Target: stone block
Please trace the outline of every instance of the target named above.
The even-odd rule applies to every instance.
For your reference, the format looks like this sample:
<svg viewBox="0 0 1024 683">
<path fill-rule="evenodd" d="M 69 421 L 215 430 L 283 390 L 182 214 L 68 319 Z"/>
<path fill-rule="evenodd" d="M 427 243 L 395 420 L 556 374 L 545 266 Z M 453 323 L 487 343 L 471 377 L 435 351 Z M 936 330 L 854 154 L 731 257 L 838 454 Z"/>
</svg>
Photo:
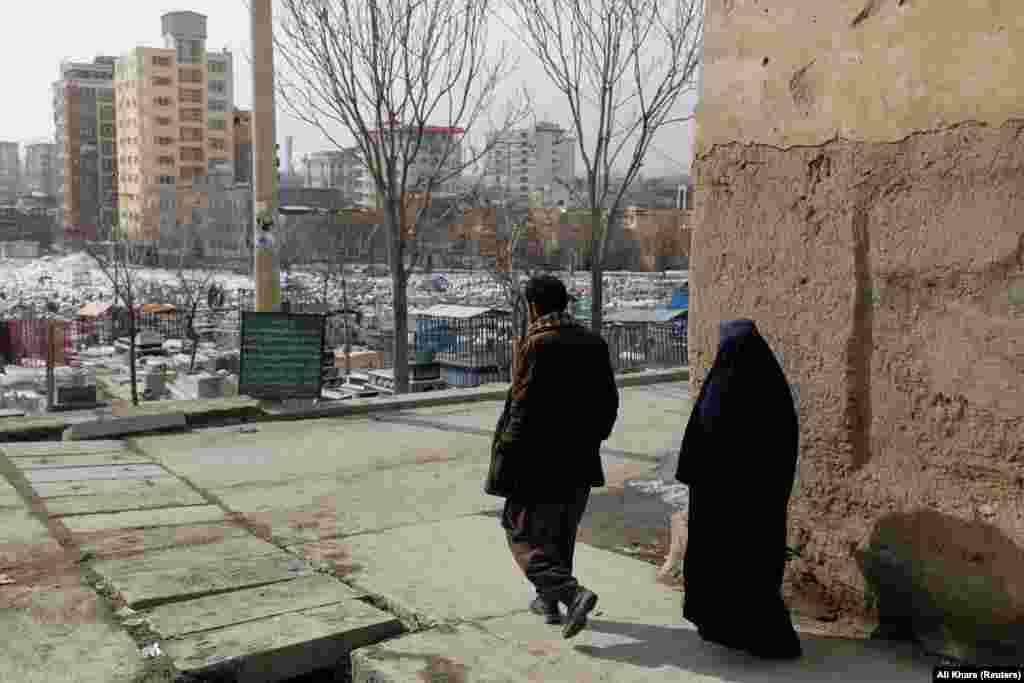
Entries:
<svg viewBox="0 0 1024 683">
<path fill-rule="evenodd" d="M 130 434 L 185 429 L 187 425 L 185 417 L 183 413 L 163 415 L 149 415 L 118 418 L 107 420 L 75 424 L 65 430 L 64 440 L 69 441 L 115 438 Z"/>
</svg>

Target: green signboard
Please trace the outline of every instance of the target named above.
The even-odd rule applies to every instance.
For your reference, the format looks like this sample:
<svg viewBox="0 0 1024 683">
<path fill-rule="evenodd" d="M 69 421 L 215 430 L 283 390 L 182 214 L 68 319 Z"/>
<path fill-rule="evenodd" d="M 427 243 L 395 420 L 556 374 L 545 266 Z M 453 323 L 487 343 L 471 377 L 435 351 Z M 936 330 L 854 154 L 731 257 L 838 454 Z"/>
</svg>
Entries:
<svg viewBox="0 0 1024 683">
<path fill-rule="evenodd" d="M 321 315 L 272 312 L 243 312 L 241 326 L 241 346 L 239 394 L 261 399 L 283 399 L 320 398 L 322 386 L 322 354 L 324 343 L 325 318 Z"/>
</svg>

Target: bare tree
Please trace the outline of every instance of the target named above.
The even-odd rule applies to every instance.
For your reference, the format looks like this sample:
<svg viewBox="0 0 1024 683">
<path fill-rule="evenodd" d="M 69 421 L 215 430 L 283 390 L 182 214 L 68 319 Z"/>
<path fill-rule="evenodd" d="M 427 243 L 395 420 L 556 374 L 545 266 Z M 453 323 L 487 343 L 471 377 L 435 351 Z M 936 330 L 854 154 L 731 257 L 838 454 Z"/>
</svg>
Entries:
<svg viewBox="0 0 1024 683">
<path fill-rule="evenodd" d="M 408 392 L 408 348 L 407 283 L 423 252 L 415 238 L 425 220 L 432 194 L 448 191 L 464 170 L 488 152 L 487 144 L 475 151 L 469 144 L 470 130 L 492 110 L 498 86 L 508 74 L 509 62 L 504 45 L 489 59 L 487 29 L 490 0 L 285 0 L 277 51 L 290 73 L 282 73 L 282 99 L 294 115 L 315 127 L 342 150 L 334 131 L 341 128 L 353 139 L 357 155 L 368 170 L 383 217 L 393 289 L 395 378 L 397 392 Z M 508 106 L 500 123 L 491 122 L 493 130 L 506 131 L 524 119 L 527 111 L 525 103 Z M 448 143 L 430 144 L 439 137 Z"/>
<path fill-rule="evenodd" d="M 185 307 L 186 323 L 186 334 L 191 344 L 189 373 L 194 372 L 197 352 L 200 338 L 195 326 L 198 310 L 202 302 L 208 299 L 211 287 L 214 283 L 214 270 L 199 270 L 185 267 L 194 261 L 193 255 L 201 239 L 196 230 L 190 227 L 185 233 L 184 241 L 176 273 L 178 293 Z"/>
<path fill-rule="evenodd" d="M 586 175 L 584 205 L 590 212 L 592 324 L 595 331 L 601 331 L 603 263 L 609 236 L 608 216 L 615 216 L 630 185 L 638 174 L 655 135 L 663 128 L 692 118 L 673 114 L 680 96 L 694 90 L 703 28 L 704 0 L 509 0 L 518 21 L 524 42 L 540 62 L 552 84 L 565 99 Z"/>
<path fill-rule="evenodd" d="M 136 339 L 137 331 L 136 306 L 138 286 L 137 269 L 132 260 L 133 247 L 122 231 L 115 226 L 111 233 L 112 241 L 107 243 L 83 242 L 83 249 L 95 262 L 112 287 L 115 304 L 120 301 L 127 310 L 129 339 L 129 367 L 132 405 L 138 406 L 139 402 L 137 383 L 136 360 Z"/>
</svg>

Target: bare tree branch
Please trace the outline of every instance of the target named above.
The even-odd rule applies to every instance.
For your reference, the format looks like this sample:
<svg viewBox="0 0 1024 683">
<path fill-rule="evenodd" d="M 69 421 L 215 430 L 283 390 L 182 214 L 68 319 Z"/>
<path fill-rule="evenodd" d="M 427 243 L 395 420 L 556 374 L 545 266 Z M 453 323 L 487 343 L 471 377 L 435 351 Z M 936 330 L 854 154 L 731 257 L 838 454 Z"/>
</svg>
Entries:
<svg viewBox="0 0 1024 683">
<path fill-rule="evenodd" d="M 591 212 L 591 239 L 592 320 L 595 331 L 602 330 L 602 269 L 613 220 L 629 187 L 639 173 L 652 142 L 658 131 L 690 118 L 671 115 L 682 95 L 693 92 L 703 30 L 704 0 L 538 0 L 510 0 L 510 6 L 518 21 L 520 38 L 541 64 L 550 80 L 566 101 L 586 176 L 586 206 Z"/>
</svg>

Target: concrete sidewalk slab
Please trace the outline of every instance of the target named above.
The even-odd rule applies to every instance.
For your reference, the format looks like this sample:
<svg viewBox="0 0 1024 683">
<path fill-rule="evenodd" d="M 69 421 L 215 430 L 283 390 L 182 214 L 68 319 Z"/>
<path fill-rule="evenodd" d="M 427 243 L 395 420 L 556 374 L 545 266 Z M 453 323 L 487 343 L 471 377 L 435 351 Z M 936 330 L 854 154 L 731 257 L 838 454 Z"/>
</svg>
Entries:
<svg viewBox="0 0 1024 683">
<path fill-rule="evenodd" d="M 76 534 L 74 538 L 82 553 L 90 553 L 98 560 L 121 559 L 133 557 L 149 552 L 181 547 L 192 547 L 223 542 L 231 539 L 251 536 L 249 530 L 233 523 L 221 524 L 204 524 L 175 527 L 156 527 L 144 529 L 121 530 L 80 534 Z"/>
<path fill-rule="evenodd" d="M 0 511 L 10 508 L 14 508 L 19 509 L 24 507 L 24 502 L 15 487 L 7 482 L 1 475 L 0 477 Z"/>
<path fill-rule="evenodd" d="M 198 676 L 203 680 L 234 680 L 249 683 L 270 683 L 293 678 L 320 669 L 335 669 L 340 667 L 354 649 L 392 637 L 403 632 L 400 622 L 391 615 L 358 600 L 346 600 L 332 605 L 292 612 L 168 641 L 162 645 L 178 670 Z"/>
<path fill-rule="evenodd" d="M 193 525 L 197 523 L 227 521 L 223 509 L 214 505 L 197 505 L 193 506 L 164 508 L 101 514 L 94 514 L 66 517 L 61 518 L 63 523 L 72 533 L 78 534 L 126 529 L 137 529 L 161 526 L 170 526 Z"/>
<path fill-rule="evenodd" d="M 266 586 L 158 606 L 146 612 L 145 616 L 153 631 L 162 638 L 176 638 L 283 614 L 320 607 L 358 598 L 359 594 L 335 578 L 319 574 L 309 576 Z"/>
<path fill-rule="evenodd" d="M 292 556 L 269 544 L 252 537 L 242 537 L 191 547 L 180 547 L 145 553 L 141 556 L 97 562 L 91 567 L 119 592 L 130 606 L 141 608 L 157 604 L 200 597 L 206 595 L 293 579 L 309 573 L 304 564 Z"/>
<path fill-rule="evenodd" d="M 496 510 L 501 500 L 484 494 L 482 488 L 488 467 L 487 463 L 455 461 L 391 468 L 329 479 L 301 480 L 278 486 L 241 486 L 210 491 L 233 511 L 240 513 L 251 523 L 261 529 L 261 535 L 268 533 L 276 543 L 289 545 Z"/>
<path fill-rule="evenodd" d="M 542 682 L 547 683 L 661 683 L 668 680 L 690 683 L 817 683 L 828 681 L 915 683 L 931 679 L 931 663 L 914 657 L 910 648 L 877 643 L 803 636 L 805 656 L 796 662 L 764 661 L 703 642 L 694 630 L 686 628 L 665 629 L 639 626 L 622 627 L 606 620 L 592 619 L 591 631 L 602 634 L 601 644 L 563 640 L 555 627 L 538 626 L 538 618 L 533 616 L 534 633 L 521 640 L 500 637 L 490 632 L 489 625 L 462 624 L 409 635 L 353 652 L 353 682 L 420 683 L 427 680 L 500 683 Z"/>
<path fill-rule="evenodd" d="M 36 587 L 16 586 L 0 587 L 0 630 L 4 635 L 0 640 L 0 660 L 3 680 L 21 683 L 130 683 L 138 680 L 143 671 L 144 663 L 136 645 L 127 634 L 115 625 L 107 607 L 97 597 L 93 591 L 70 574 Z"/>
<path fill-rule="evenodd" d="M 27 509 L 17 508 L 0 509 L 0 545 L 45 543 L 50 540 L 48 528 L 32 515 Z"/>
<path fill-rule="evenodd" d="M 63 482 L 95 479 L 99 480 L 122 479 L 150 479 L 171 476 L 167 471 L 158 465 L 152 464 L 131 464 L 127 465 L 69 467 L 39 469 L 26 471 L 25 475 L 34 488 L 37 483 Z"/>
<path fill-rule="evenodd" d="M 42 497 L 49 516 L 84 514 L 111 513 L 132 510 L 199 505 L 206 503 L 206 499 L 186 484 L 175 478 L 163 477 L 156 479 L 130 480 L 91 480 L 83 482 L 62 482 L 50 484 L 36 484 L 35 491 Z M 56 491 L 74 491 L 69 494 L 45 495 Z M 79 487 L 71 490 L 71 486 Z"/>
<path fill-rule="evenodd" d="M 484 461 L 489 457 L 489 440 L 479 436 L 447 433 L 431 429 L 390 424 L 384 426 L 368 418 L 312 420 L 297 427 L 295 422 L 264 423 L 256 433 L 199 432 L 169 437 L 150 436 L 133 439 L 136 446 L 175 473 L 188 478 L 199 487 L 211 490 L 256 483 L 276 483 L 427 462 L 455 461 L 464 459 Z"/>
<path fill-rule="evenodd" d="M 347 581 L 360 590 L 383 597 L 420 622 L 429 623 L 457 620 L 477 620 L 525 611 L 534 593 L 511 557 L 498 518 L 474 516 L 394 529 L 384 532 L 341 539 L 330 545 L 345 562 Z M 681 620 L 680 594 L 653 582 L 655 567 L 644 562 L 577 543 L 575 562 L 577 578 L 601 596 L 601 608 L 607 615 L 643 614 L 643 618 L 674 625 Z M 302 548 L 306 556 L 312 556 L 321 549 L 314 544 Z"/>
</svg>

